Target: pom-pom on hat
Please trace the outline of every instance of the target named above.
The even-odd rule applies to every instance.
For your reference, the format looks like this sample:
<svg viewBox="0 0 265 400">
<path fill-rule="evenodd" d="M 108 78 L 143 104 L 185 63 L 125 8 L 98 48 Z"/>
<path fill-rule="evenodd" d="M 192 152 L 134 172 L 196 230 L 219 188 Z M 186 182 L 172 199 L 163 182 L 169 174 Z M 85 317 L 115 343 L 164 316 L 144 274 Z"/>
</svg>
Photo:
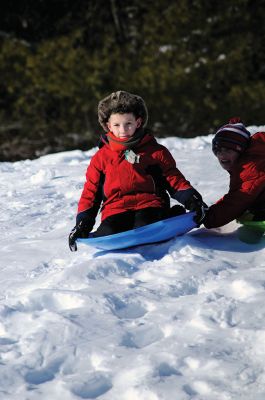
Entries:
<svg viewBox="0 0 265 400">
<path fill-rule="evenodd" d="M 105 131 L 108 131 L 107 123 L 111 114 L 118 113 L 124 114 L 125 113 L 133 113 L 137 119 L 139 116 L 142 120 L 142 127 L 146 126 L 148 118 L 148 112 L 144 100 L 140 96 L 124 91 L 117 91 L 112 93 L 108 96 L 99 102 L 98 109 L 98 121 Z"/>
<path fill-rule="evenodd" d="M 240 118 L 236 117 L 229 120 L 229 123 L 223 126 L 218 129 L 212 142 L 212 149 L 214 154 L 222 147 L 232 149 L 240 153 L 244 152 L 249 145 L 250 139 L 250 132 L 246 128 L 242 122 Z"/>
</svg>

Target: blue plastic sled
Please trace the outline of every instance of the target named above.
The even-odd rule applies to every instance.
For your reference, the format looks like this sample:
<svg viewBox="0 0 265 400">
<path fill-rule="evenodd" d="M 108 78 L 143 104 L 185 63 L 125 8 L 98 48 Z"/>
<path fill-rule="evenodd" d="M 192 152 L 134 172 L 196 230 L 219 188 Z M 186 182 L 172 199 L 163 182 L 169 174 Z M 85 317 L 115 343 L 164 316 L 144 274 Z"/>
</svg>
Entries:
<svg viewBox="0 0 265 400">
<path fill-rule="evenodd" d="M 161 242 L 171 239 L 176 236 L 183 235 L 197 226 L 193 219 L 195 212 L 188 212 L 188 213 L 149 224 L 142 227 L 127 231 L 111 235 L 93 238 L 93 237 L 85 239 L 77 239 L 77 243 L 81 243 L 103 250 L 111 250 L 122 249 L 140 245 Z"/>
</svg>

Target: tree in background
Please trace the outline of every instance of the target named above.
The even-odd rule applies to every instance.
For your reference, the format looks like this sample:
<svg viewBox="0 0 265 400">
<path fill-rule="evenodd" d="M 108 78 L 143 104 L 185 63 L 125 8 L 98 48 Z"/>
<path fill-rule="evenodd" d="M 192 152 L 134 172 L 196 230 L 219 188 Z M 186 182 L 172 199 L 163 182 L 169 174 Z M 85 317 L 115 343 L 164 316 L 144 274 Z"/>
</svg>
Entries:
<svg viewBox="0 0 265 400">
<path fill-rule="evenodd" d="M 100 99 L 111 92 L 122 89 L 144 96 L 150 112 L 149 125 L 158 136 L 172 136 L 191 137 L 208 133 L 234 115 L 240 115 L 246 124 L 264 124 L 263 110 L 265 105 L 265 59 L 264 51 L 265 33 L 264 22 L 265 12 L 264 1 L 250 0 L 225 0 L 221 2 L 198 0 L 148 0 L 144 2 L 137 0 L 41 0 L 15 1 L 9 0 L 2 8 L 0 15 L 0 71 L 1 75 L 0 90 L 0 160 L 12 160 L 38 156 L 46 153 L 76 148 L 87 149 L 97 143 L 100 130 L 97 120 L 97 104 Z"/>
</svg>

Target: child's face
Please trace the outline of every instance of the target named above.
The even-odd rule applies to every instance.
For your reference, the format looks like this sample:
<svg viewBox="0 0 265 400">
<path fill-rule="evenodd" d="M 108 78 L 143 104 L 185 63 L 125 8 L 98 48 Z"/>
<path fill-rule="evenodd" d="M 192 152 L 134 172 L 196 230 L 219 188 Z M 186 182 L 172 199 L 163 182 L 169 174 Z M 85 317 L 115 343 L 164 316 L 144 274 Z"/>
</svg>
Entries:
<svg viewBox="0 0 265 400">
<path fill-rule="evenodd" d="M 223 147 L 220 147 L 216 152 L 216 158 L 217 156 L 219 162 L 223 169 L 224 169 L 231 172 L 236 163 L 240 155 L 237 151 Z"/>
<path fill-rule="evenodd" d="M 136 130 L 136 129 L 140 127 L 142 122 L 141 118 L 136 119 L 134 115 L 135 114 L 130 113 L 122 114 L 117 113 L 115 114 L 111 114 L 111 115 L 107 124 L 108 129 L 118 138 L 123 139 L 128 139 L 133 136 Z"/>
</svg>

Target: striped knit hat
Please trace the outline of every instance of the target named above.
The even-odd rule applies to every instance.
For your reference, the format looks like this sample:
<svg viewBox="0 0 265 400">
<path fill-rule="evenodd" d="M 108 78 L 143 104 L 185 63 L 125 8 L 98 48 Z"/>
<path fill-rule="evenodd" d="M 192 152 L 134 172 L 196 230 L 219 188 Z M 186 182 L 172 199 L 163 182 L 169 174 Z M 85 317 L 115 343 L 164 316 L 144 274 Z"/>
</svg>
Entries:
<svg viewBox="0 0 265 400">
<path fill-rule="evenodd" d="M 232 149 L 240 153 L 244 152 L 248 146 L 250 141 L 250 132 L 246 128 L 240 119 L 236 117 L 229 120 L 228 124 L 223 126 L 218 129 L 212 142 L 212 149 L 215 155 L 218 150 L 222 147 Z"/>
</svg>

